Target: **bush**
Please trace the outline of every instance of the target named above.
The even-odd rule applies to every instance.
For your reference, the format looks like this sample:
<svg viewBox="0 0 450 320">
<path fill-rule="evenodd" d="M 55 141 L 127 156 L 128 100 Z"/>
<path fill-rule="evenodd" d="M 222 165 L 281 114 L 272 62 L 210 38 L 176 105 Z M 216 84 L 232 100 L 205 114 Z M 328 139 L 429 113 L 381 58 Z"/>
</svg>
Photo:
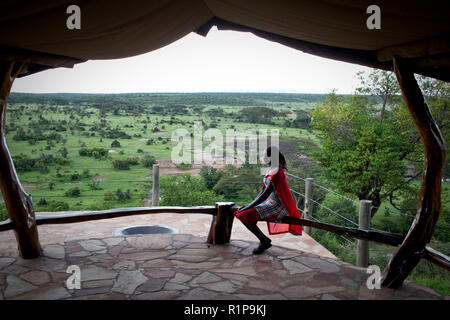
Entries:
<svg viewBox="0 0 450 320">
<path fill-rule="evenodd" d="M 88 148 L 84 147 L 79 150 L 79 155 L 82 156 L 93 157 L 96 159 L 100 159 L 106 157 L 108 154 L 108 149 L 102 148 Z"/>
<path fill-rule="evenodd" d="M 141 163 L 144 167 L 148 168 L 152 168 L 155 163 L 156 165 L 156 158 L 154 156 L 146 155 L 141 159 Z"/>
<path fill-rule="evenodd" d="M 53 211 L 51 212 L 60 211 L 65 211 L 69 210 L 69 204 L 65 202 L 61 201 L 53 201 L 55 202 L 50 202 L 50 203 L 47 208 L 48 211 Z"/>
<path fill-rule="evenodd" d="M 80 188 L 76 187 L 72 187 L 74 188 L 71 188 L 65 192 L 65 196 L 72 197 L 79 197 L 81 195 L 81 191 Z"/>
<path fill-rule="evenodd" d="M 215 168 L 207 166 L 203 166 L 200 171 L 200 176 L 204 179 L 206 186 L 210 190 L 214 188 L 214 187 L 221 178 L 221 177 L 225 175 L 226 173 L 225 171 L 221 171 Z"/>
<path fill-rule="evenodd" d="M 120 142 L 116 140 L 115 140 L 111 143 L 111 147 L 113 148 L 117 148 L 121 147 Z"/>
<path fill-rule="evenodd" d="M 129 164 L 128 160 L 115 160 L 114 159 L 113 164 L 114 169 L 121 170 L 129 170 L 130 168 L 130 162 Z"/>
<path fill-rule="evenodd" d="M 100 186 L 100 182 L 98 181 L 92 180 L 88 183 L 88 187 L 89 186 L 91 190 L 101 190 L 102 188 Z"/>
<path fill-rule="evenodd" d="M 224 197 L 216 194 L 212 191 L 207 189 L 202 179 L 200 178 L 193 178 L 189 173 L 185 173 L 182 177 L 166 176 L 161 176 L 161 187 L 162 199 L 160 204 L 164 206 L 188 206 L 209 205 L 213 205 L 219 201 L 224 201 Z"/>
<path fill-rule="evenodd" d="M 191 168 L 192 164 L 181 163 L 176 165 L 178 166 L 176 167 L 182 168 L 180 169 L 186 170 Z"/>
<path fill-rule="evenodd" d="M 139 159 L 136 157 L 131 157 L 127 159 L 127 160 L 130 166 L 131 165 L 137 165 L 139 163 Z"/>
</svg>

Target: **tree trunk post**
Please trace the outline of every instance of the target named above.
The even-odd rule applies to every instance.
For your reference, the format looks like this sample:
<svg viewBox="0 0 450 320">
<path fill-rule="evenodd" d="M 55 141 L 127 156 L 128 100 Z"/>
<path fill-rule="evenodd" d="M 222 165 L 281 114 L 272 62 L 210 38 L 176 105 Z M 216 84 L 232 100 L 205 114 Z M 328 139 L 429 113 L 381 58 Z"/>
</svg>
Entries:
<svg viewBox="0 0 450 320">
<path fill-rule="evenodd" d="M 23 63 L 4 61 L 0 61 L 0 161 L 0 188 L 5 202 L 9 217 L 15 226 L 14 232 L 18 243 L 18 248 L 20 256 L 25 259 L 32 259 L 40 256 L 41 250 L 32 199 L 31 195 L 27 194 L 24 190 L 17 175 L 13 162 L 6 143 L 6 112 L 7 102 L 13 82 L 17 76 L 25 66 Z"/>
<path fill-rule="evenodd" d="M 159 168 L 159 164 L 153 164 L 153 177 L 152 196 L 152 206 L 159 206 L 160 190 L 160 179 Z"/>
<path fill-rule="evenodd" d="M 313 205 L 311 200 L 312 198 L 312 192 L 313 178 L 306 178 L 305 181 L 305 205 L 304 207 L 305 219 L 310 220 L 312 220 L 312 215 Z M 311 227 L 307 226 L 304 227 L 304 232 L 308 234 L 309 235 L 311 235 Z"/>
<path fill-rule="evenodd" d="M 207 242 L 211 244 L 225 244 L 230 242 L 231 235 L 234 216 L 232 209 L 233 205 L 234 207 L 234 202 L 217 202 L 216 205 L 217 211 L 217 215 L 213 216 Z"/>
<path fill-rule="evenodd" d="M 370 207 L 371 201 L 367 200 L 360 200 L 359 223 L 359 229 L 366 230 L 370 230 L 370 221 L 371 217 L 370 212 Z M 357 266 L 367 268 L 369 264 L 369 242 L 366 240 L 357 240 Z"/>
<path fill-rule="evenodd" d="M 412 271 L 426 253 L 425 246 L 431 240 L 441 207 L 441 186 L 442 172 L 446 150 L 445 143 L 438 126 L 431 115 L 430 110 L 425 100 L 414 76 L 402 59 L 394 57 L 394 70 L 409 112 L 422 140 L 424 147 L 424 166 L 422 176 L 417 213 L 409 231 L 400 247 L 388 263 L 381 282 L 382 286 L 390 288 L 398 288 Z"/>
</svg>

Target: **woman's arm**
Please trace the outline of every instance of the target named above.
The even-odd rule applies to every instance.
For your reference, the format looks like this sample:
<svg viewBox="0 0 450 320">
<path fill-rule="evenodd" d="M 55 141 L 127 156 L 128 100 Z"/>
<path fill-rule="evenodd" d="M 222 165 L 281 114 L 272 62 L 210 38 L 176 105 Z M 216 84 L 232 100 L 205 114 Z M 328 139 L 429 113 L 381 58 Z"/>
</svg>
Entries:
<svg viewBox="0 0 450 320">
<path fill-rule="evenodd" d="M 269 195 L 273 192 L 274 188 L 271 182 L 266 187 L 263 192 L 262 192 L 249 204 L 240 209 L 241 211 L 244 210 L 249 209 L 261 203 L 267 199 Z"/>
</svg>

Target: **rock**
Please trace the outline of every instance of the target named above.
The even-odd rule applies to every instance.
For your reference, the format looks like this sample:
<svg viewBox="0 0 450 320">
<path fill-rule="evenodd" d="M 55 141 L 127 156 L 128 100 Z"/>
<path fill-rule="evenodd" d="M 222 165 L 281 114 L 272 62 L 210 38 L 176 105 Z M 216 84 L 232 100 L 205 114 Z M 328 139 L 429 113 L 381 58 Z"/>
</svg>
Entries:
<svg viewBox="0 0 450 320">
<path fill-rule="evenodd" d="M 207 271 L 205 271 L 194 279 L 191 282 L 192 285 L 207 284 L 205 283 L 217 282 L 221 280 L 223 280 L 222 279 L 215 275 Z"/>
<path fill-rule="evenodd" d="M 65 255 L 65 250 L 63 246 L 55 244 L 51 244 L 53 245 L 48 245 L 44 247 L 43 251 L 43 255 L 49 257 L 49 258 L 60 259 L 64 259 Z"/>
<path fill-rule="evenodd" d="M 82 282 L 86 281 L 99 280 L 112 279 L 116 277 L 117 276 L 117 272 L 113 271 L 103 268 L 92 265 L 93 266 L 89 266 L 81 267 L 81 280 Z"/>
<path fill-rule="evenodd" d="M 8 275 L 7 278 L 7 287 L 4 293 L 5 298 L 8 298 L 16 296 L 20 294 L 22 294 L 32 290 L 36 289 L 37 287 L 25 281 L 20 279 L 14 275 Z"/>
<path fill-rule="evenodd" d="M 115 264 L 114 264 L 112 268 L 117 271 L 118 270 L 134 270 L 136 267 L 136 265 L 134 261 L 130 260 L 124 260 L 119 262 Z"/>
<path fill-rule="evenodd" d="M 21 278 L 26 281 L 38 286 L 49 282 L 50 280 L 49 274 L 43 271 L 31 271 L 27 273 L 21 275 Z"/>
<path fill-rule="evenodd" d="M 117 292 L 125 294 L 131 294 L 135 291 L 137 287 L 146 282 L 149 279 L 138 270 L 129 271 L 125 270 L 120 272 L 119 276 L 112 289 L 113 292 Z"/>
<path fill-rule="evenodd" d="M 141 285 L 137 288 L 137 291 L 142 292 L 153 292 L 162 290 L 167 280 L 166 279 L 150 278 L 143 284 Z"/>
<path fill-rule="evenodd" d="M 105 244 L 102 241 L 93 239 L 95 240 L 84 240 L 79 242 L 79 243 L 85 250 L 90 251 L 103 251 L 107 248 L 105 248 Z"/>
<path fill-rule="evenodd" d="M 215 291 L 222 293 L 224 292 L 227 293 L 234 293 L 237 289 L 238 287 L 228 280 L 224 280 L 224 281 L 210 283 L 204 284 L 203 283 L 202 287 Z"/>
<path fill-rule="evenodd" d="M 47 287 L 38 289 L 20 296 L 21 297 L 17 297 L 17 299 L 24 300 L 56 300 L 65 299 L 71 297 L 70 293 L 64 288 L 60 286 L 54 286 L 50 287 Z"/>
<path fill-rule="evenodd" d="M 0 269 L 4 268 L 4 267 L 8 266 L 14 262 L 15 262 L 15 259 L 14 258 L 6 257 L 0 257 Z"/>
<path fill-rule="evenodd" d="M 282 264 L 289 273 L 289 274 L 293 275 L 294 274 L 298 274 L 312 271 L 312 269 L 298 262 L 296 262 L 292 260 L 284 260 L 283 259 Z"/>
</svg>

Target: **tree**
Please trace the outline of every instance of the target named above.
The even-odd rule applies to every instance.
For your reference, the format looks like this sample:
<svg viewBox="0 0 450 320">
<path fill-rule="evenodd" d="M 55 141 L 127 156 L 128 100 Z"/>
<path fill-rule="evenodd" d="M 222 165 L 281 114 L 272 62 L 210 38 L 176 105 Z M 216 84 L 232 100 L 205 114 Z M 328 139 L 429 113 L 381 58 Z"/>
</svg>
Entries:
<svg viewBox="0 0 450 320">
<path fill-rule="evenodd" d="M 407 169 L 401 156 L 405 151 L 410 149 L 410 142 L 406 133 L 399 131 L 394 122 L 389 119 L 384 119 L 389 121 L 379 122 L 369 110 L 367 98 L 358 96 L 354 96 L 349 98 L 338 96 L 332 93 L 311 112 L 313 128 L 319 130 L 318 136 L 322 143 L 322 151 L 313 153 L 323 168 L 325 176 L 334 183 L 339 191 L 362 199 L 371 200 L 373 205 L 371 213 L 373 217 L 382 201 L 393 190 L 399 190 L 405 183 Z"/>
<path fill-rule="evenodd" d="M 377 97 L 381 99 L 382 103 L 382 108 L 381 108 L 379 121 L 383 123 L 386 106 L 388 104 L 392 104 L 395 97 L 400 94 L 400 89 L 397 81 L 395 75 L 391 72 L 386 71 L 377 69 L 373 69 L 368 75 L 364 72 L 358 72 L 357 76 L 360 82 L 360 87 L 356 88 L 356 93 L 361 94 L 365 94 Z"/>
</svg>

